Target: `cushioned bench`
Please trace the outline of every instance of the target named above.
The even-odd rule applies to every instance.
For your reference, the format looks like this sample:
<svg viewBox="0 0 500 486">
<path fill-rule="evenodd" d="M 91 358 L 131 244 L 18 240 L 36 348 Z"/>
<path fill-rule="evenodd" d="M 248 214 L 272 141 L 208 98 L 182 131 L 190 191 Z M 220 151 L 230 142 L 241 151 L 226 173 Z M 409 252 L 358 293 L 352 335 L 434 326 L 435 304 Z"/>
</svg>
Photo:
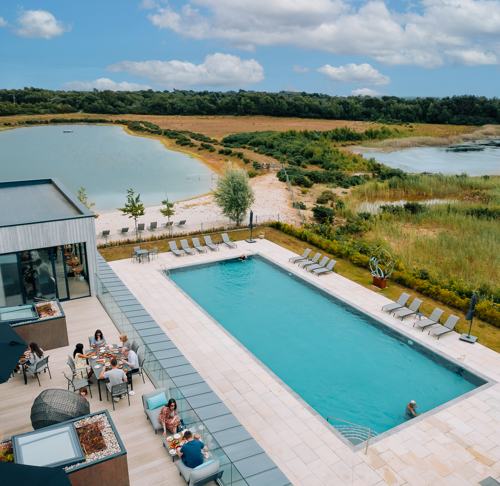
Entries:
<svg viewBox="0 0 500 486">
<path fill-rule="evenodd" d="M 219 460 L 212 461 L 208 461 L 203 465 L 193 469 L 186 466 L 181 460 L 177 460 L 175 464 L 178 469 L 180 474 L 189 486 L 203 486 L 222 477 L 223 472 L 220 468 L 220 464 Z"/>
<path fill-rule="evenodd" d="M 146 393 L 142 395 L 144 411 L 146 414 L 148 419 L 153 426 L 156 434 L 159 430 L 162 431 L 164 427 L 158 422 L 158 418 L 162 407 L 158 407 L 152 410 L 149 409 L 149 405 L 147 401 L 148 398 L 152 398 L 162 393 L 164 393 L 167 402 L 170 398 L 168 390 L 165 388 L 159 388 Z"/>
</svg>

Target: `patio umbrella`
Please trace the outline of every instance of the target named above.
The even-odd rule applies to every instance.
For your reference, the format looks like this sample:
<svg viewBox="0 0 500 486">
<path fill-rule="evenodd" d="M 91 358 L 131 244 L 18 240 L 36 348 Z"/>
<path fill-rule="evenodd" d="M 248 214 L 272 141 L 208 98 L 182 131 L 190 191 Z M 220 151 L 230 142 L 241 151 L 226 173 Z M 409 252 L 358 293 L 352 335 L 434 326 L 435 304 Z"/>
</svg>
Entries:
<svg viewBox="0 0 500 486">
<path fill-rule="evenodd" d="M 71 486 L 71 483 L 66 472 L 62 468 L 40 467 L 14 463 L 0 462 L 0 476 L 2 479 L 2 484 L 10 485 L 21 484 L 26 484 L 32 486 Z"/>
<path fill-rule="evenodd" d="M 7 322 L 0 322 L 0 355 L 2 358 L 0 361 L 0 383 L 5 383 L 9 378 L 12 372 L 18 363 L 24 352 L 27 349 L 28 345 Z"/>
<path fill-rule="evenodd" d="M 464 333 L 461 335 L 460 340 L 465 341 L 470 343 L 474 343 L 477 341 L 477 337 L 473 336 L 470 335 L 473 319 L 478 294 L 476 290 L 471 299 L 470 306 L 469 310 L 465 318 L 466 320 L 470 321 L 470 325 L 469 332 L 468 334 Z"/>
<path fill-rule="evenodd" d="M 256 241 L 257 240 L 253 240 L 252 236 L 253 232 L 253 211 L 250 211 L 250 218 L 249 229 L 251 230 L 251 234 L 250 239 L 246 239 L 245 241 L 249 243 L 255 243 Z"/>
</svg>

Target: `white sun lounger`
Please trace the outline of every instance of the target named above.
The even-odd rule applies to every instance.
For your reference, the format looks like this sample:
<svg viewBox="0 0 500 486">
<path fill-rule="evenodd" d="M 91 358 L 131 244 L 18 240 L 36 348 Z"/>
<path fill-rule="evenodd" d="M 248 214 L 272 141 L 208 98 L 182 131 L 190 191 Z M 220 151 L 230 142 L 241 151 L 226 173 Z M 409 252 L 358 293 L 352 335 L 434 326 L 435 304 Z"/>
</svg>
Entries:
<svg viewBox="0 0 500 486">
<path fill-rule="evenodd" d="M 428 318 L 419 321 L 415 321 L 413 327 L 418 326 L 416 327 L 421 328 L 422 331 L 428 327 L 433 325 L 438 324 L 439 320 L 444 312 L 444 311 L 438 308 L 436 308 L 431 314 Z"/>
<path fill-rule="evenodd" d="M 406 317 L 417 314 L 419 308 L 423 301 L 415 298 L 408 308 L 405 308 L 397 310 L 393 313 L 393 317 L 400 317 L 402 321 L 405 317 Z"/>
<path fill-rule="evenodd" d="M 441 326 L 430 330 L 428 334 L 433 334 L 439 337 L 447 333 L 454 331 L 456 325 L 459 319 L 460 318 L 454 315 L 450 315 L 445 323 Z"/>
</svg>

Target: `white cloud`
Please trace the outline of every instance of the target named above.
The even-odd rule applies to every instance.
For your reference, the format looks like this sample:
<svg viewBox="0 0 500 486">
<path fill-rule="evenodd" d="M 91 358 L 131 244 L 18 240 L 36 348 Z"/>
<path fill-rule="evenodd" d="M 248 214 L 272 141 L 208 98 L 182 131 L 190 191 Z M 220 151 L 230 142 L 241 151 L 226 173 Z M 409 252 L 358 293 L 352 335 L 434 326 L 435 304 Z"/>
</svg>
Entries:
<svg viewBox="0 0 500 486">
<path fill-rule="evenodd" d="M 301 73 L 305 73 L 309 72 L 309 68 L 300 66 L 301 65 L 293 65 L 292 68 L 294 72 Z"/>
<path fill-rule="evenodd" d="M 351 95 L 354 96 L 362 96 L 379 97 L 385 95 L 382 93 L 378 92 L 378 91 L 367 88 L 362 88 L 351 91 Z"/>
<path fill-rule="evenodd" d="M 170 30 L 184 37 L 199 39 L 224 39 L 234 46 L 251 51 L 257 46 L 279 46 L 288 45 L 312 50 L 317 49 L 340 55 L 354 55 L 367 56 L 381 63 L 392 65 L 416 65 L 429 68 L 439 67 L 448 62 L 474 65 L 500 63 L 500 0 L 422 0 L 418 5 L 418 13 L 410 8 L 404 12 L 390 11 L 382 0 L 368 0 L 364 2 L 352 2 L 344 0 L 188 0 L 181 9 L 157 6 L 156 10 L 148 15 L 149 20 L 160 29 Z"/>
<path fill-rule="evenodd" d="M 21 13 L 17 20 L 18 28 L 13 31 L 21 37 L 32 38 L 50 39 L 53 37 L 59 36 L 71 30 L 71 26 L 57 20 L 50 12 L 42 10 L 28 10 Z"/>
<path fill-rule="evenodd" d="M 318 69 L 318 72 L 327 76 L 330 81 L 344 83 L 354 83 L 372 86 L 385 86 L 391 83 L 390 77 L 381 74 L 381 73 L 370 65 L 366 63 L 359 65 L 352 63 L 345 66 L 333 67 L 328 64 Z"/>
<path fill-rule="evenodd" d="M 153 0 L 144 0 L 139 4 L 139 8 L 142 9 L 147 9 L 149 10 L 158 7 L 158 4 Z"/>
<path fill-rule="evenodd" d="M 8 25 L 8 22 L 1 17 L 0 18 L 0 27 L 4 27 Z"/>
<path fill-rule="evenodd" d="M 113 81 L 108 78 L 101 78 L 94 81 L 75 81 L 62 84 L 61 87 L 67 90 L 88 91 L 92 90 L 95 88 L 101 91 L 107 90 L 116 91 L 134 91 L 151 89 L 151 87 L 147 85 L 140 85 L 135 83 L 123 82 L 118 83 Z"/>
<path fill-rule="evenodd" d="M 141 62 L 123 61 L 107 67 L 109 72 L 126 72 L 139 77 L 146 77 L 157 86 L 164 88 L 183 88 L 189 86 L 225 86 L 225 87 L 246 85 L 256 83 L 264 79 L 264 69 L 255 59 L 247 60 L 242 60 L 237 56 L 219 53 L 207 55 L 203 64 L 198 65 L 188 62 L 174 61 L 158 61 L 154 60 Z"/>
</svg>

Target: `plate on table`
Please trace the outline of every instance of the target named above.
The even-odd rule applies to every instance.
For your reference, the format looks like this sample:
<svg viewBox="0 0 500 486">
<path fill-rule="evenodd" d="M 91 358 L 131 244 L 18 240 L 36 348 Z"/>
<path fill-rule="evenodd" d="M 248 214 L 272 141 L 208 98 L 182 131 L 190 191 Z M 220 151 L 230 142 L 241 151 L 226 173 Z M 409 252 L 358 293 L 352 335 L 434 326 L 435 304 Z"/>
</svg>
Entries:
<svg viewBox="0 0 500 486">
<path fill-rule="evenodd" d="M 181 436 L 180 434 L 174 434 L 174 439 L 178 440 L 182 437 Z"/>
<path fill-rule="evenodd" d="M 98 369 L 102 366 L 98 365 L 97 365 L 93 368 Z"/>
<path fill-rule="evenodd" d="M 172 438 L 174 437 L 170 436 L 165 439 L 169 442 L 170 442 L 174 439 Z"/>
<path fill-rule="evenodd" d="M 119 364 L 118 369 L 122 369 L 123 367 L 124 366 L 120 365 Z"/>
<path fill-rule="evenodd" d="M 177 453 L 174 449 L 170 449 L 169 452 L 171 455 L 176 455 Z"/>
</svg>

